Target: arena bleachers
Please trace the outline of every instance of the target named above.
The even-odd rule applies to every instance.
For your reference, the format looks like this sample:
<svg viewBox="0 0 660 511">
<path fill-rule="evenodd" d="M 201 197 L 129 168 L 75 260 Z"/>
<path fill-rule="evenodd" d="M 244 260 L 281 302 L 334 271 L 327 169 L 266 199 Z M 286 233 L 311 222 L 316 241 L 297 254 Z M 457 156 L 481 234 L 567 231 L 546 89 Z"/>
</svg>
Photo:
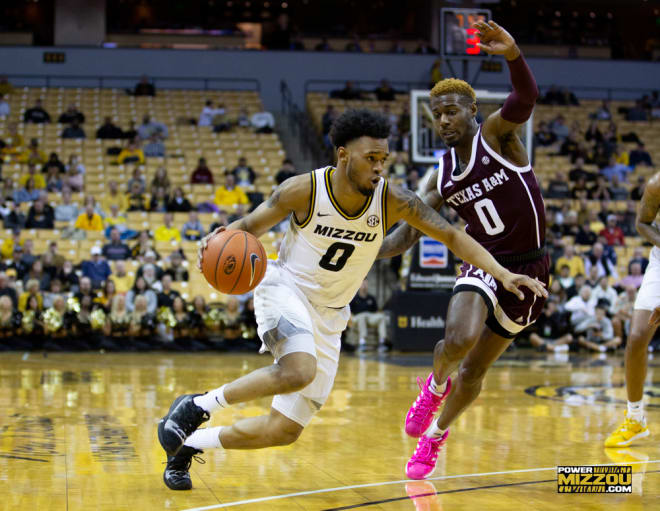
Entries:
<svg viewBox="0 0 660 511">
<path fill-rule="evenodd" d="M 223 183 L 223 174 L 236 166 L 240 157 L 245 157 L 258 176 L 253 186 L 245 187 L 245 192 L 261 192 L 266 198 L 273 188 L 274 176 L 285 157 L 281 142 L 276 134 L 257 134 L 248 129 L 236 128 L 228 132 L 214 133 L 211 127 L 193 125 L 189 120 L 198 118 L 206 100 L 224 104 L 228 119 L 236 119 L 241 109 L 246 109 L 248 116 L 264 110 L 258 93 L 253 91 L 159 90 L 156 97 L 136 97 L 118 89 L 25 88 L 19 89 L 7 98 L 11 106 L 12 116 L 0 120 L 0 139 L 6 134 L 8 123 L 16 122 L 27 146 L 31 138 L 39 140 L 39 147 L 47 155 L 54 151 L 65 164 L 71 154 L 78 155 L 86 169 L 83 192 L 73 194 L 73 202 L 82 207 L 85 195 L 101 197 L 110 181 L 117 181 L 123 193 L 136 164 L 116 165 L 116 155 L 108 155 L 108 147 L 124 147 L 126 140 L 97 140 L 94 134 L 107 116 L 118 126 L 126 130 L 132 120 L 139 127 L 145 114 L 167 126 L 166 157 L 148 157 L 142 171 L 148 186 L 158 167 L 166 167 L 173 188 L 180 186 L 193 205 L 213 201 L 215 187 Z M 58 221 L 54 230 L 25 230 L 21 237 L 35 240 L 35 254 L 43 253 L 48 240 L 58 240 L 60 253 L 76 264 L 87 258 L 93 245 L 103 245 L 106 241 L 102 232 L 88 231 L 85 241 L 61 240 L 62 231 L 70 225 Z M 31 124 L 22 122 L 23 111 L 34 105 L 36 99 L 42 99 L 44 108 L 54 121 L 72 103 L 87 117 L 83 126 L 88 138 L 78 140 L 64 139 L 60 136 L 64 126 L 55 122 L 48 124 Z M 226 298 L 212 290 L 198 271 L 191 271 L 189 283 L 175 283 L 188 300 L 199 293 L 212 301 L 222 301 Z M 128 228 L 134 230 L 154 229 L 163 223 L 163 213 L 145 212 L 130 212 L 126 214 Z M 190 183 L 190 176 L 202 156 L 213 173 L 215 185 Z M 15 183 L 25 171 L 26 165 L 8 157 L 3 166 L 3 176 L 13 178 Z M 195 265 L 198 242 L 182 241 L 180 247 L 186 255 L 187 264 Z M 155 248 L 163 257 L 179 247 L 179 243 L 155 242 Z M 270 233 L 262 239 L 270 256 L 276 252 L 276 242 L 281 236 Z M 217 213 L 200 213 L 200 220 L 206 229 L 217 219 Z M 188 213 L 174 213 L 174 226 L 180 228 L 188 217 Z M 60 193 L 48 193 L 48 200 L 53 207 L 61 201 Z M 22 203 L 19 207 L 25 214 L 31 203 Z M 134 261 L 127 264 L 130 272 L 139 264 Z M 1 233 L 3 239 L 12 235 L 6 230 Z"/>
</svg>

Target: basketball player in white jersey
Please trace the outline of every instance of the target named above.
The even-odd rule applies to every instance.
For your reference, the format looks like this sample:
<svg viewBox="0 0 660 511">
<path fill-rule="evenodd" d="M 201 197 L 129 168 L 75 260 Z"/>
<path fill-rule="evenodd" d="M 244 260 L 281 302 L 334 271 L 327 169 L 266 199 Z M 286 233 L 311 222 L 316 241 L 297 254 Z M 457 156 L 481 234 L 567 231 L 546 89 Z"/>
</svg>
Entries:
<svg viewBox="0 0 660 511">
<path fill-rule="evenodd" d="M 605 441 L 605 447 L 625 447 L 640 439 L 649 436 L 643 405 L 643 388 L 647 372 L 648 346 L 657 329 L 660 317 L 660 230 L 655 220 L 660 210 L 660 171 L 650 179 L 645 189 L 639 205 L 636 221 L 638 233 L 647 241 L 653 244 L 647 268 L 633 308 L 630 331 L 625 354 L 625 375 L 628 403 L 624 421 Z"/>
<path fill-rule="evenodd" d="M 349 304 L 375 260 L 388 227 L 403 220 L 445 244 L 459 256 L 495 276 L 522 299 L 524 286 L 539 296 L 547 295 L 542 285 L 529 277 L 508 272 L 484 249 L 465 233 L 454 228 L 410 191 L 391 186 L 381 177 L 388 154 L 389 123 L 383 116 L 366 110 L 351 110 L 341 115 L 333 125 L 330 135 L 337 152 L 337 165 L 288 179 L 277 188 L 269 199 L 245 217 L 229 225 L 227 229 L 241 229 L 258 237 L 289 216 L 290 222 L 276 262 L 270 261 L 264 279 L 254 292 L 255 309 L 262 349 L 273 353 L 276 362 L 202 395 L 184 395 L 177 398 L 158 427 L 159 440 L 169 457 L 163 480 L 173 490 L 191 489 L 192 485 L 188 471 L 193 456 L 205 448 L 254 449 L 293 443 L 326 400 L 332 388 L 339 360 L 340 338 L 350 316 Z M 241 420 L 230 426 L 197 429 L 216 409 L 260 398 L 274 395 L 270 414 Z"/>
</svg>

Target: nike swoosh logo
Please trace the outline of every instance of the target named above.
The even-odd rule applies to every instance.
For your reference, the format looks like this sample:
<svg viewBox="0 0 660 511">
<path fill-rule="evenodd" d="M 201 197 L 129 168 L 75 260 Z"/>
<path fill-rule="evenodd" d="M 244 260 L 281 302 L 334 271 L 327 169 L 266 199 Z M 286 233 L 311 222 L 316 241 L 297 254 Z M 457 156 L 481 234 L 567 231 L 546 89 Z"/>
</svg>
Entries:
<svg viewBox="0 0 660 511">
<path fill-rule="evenodd" d="M 323 214 L 319 212 L 318 214 L 317 212 L 317 216 L 322 217 L 331 216 L 331 214 Z"/>
<path fill-rule="evenodd" d="M 255 275 L 255 265 L 256 261 L 260 260 L 259 256 L 253 253 L 250 255 L 251 269 L 251 275 L 249 283 L 249 286 L 251 286 Z"/>
</svg>

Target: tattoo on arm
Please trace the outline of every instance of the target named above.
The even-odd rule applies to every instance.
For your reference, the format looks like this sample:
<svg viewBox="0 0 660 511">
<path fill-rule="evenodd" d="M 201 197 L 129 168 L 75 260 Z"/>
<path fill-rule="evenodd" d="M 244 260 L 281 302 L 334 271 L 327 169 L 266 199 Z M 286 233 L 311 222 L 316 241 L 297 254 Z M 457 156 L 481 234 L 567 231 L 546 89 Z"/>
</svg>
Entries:
<svg viewBox="0 0 660 511">
<path fill-rule="evenodd" d="M 270 207 L 274 207 L 280 201 L 280 197 L 281 193 L 280 189 L 278 187 L 269 198 L 267 201 L 267 205 Z"/>
</svg>

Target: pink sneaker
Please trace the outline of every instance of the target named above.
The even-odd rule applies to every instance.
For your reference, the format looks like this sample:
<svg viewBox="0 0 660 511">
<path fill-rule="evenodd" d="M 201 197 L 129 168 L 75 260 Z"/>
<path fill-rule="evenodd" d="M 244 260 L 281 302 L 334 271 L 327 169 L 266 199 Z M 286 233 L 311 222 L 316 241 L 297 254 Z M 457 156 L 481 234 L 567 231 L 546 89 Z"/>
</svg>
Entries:
<svg viewBox="0 0 660 511">
<path fill-rule="evenodd" d="M 451 390 L 451 379 L 448 377 L 445 391 L 442 396 L 438 396 L 432 392 L 429 387 L 433 377 L 432 372 L 427 379 L 426 383 L 422 385 L 422 380 L 418 377 L 417 382 L 421 391 L 416 400 L 408 411 L 405 421 L 405 430 L 408 435 L 415 438 L 419 438 L 430 426 L 435 414 L 440 406 Z"/>
<path fill-rule="evenodd" d="M 449 434 L 449 429 L 439 438 L 434 438 L 422 436 L 418 442 L 416 450 L 406 465 L 406 475 L 411 479 L 419 480 L 424 479 L 430 475 L 435 468 L 439 450 L 444 444 Z"/>
</svg>

